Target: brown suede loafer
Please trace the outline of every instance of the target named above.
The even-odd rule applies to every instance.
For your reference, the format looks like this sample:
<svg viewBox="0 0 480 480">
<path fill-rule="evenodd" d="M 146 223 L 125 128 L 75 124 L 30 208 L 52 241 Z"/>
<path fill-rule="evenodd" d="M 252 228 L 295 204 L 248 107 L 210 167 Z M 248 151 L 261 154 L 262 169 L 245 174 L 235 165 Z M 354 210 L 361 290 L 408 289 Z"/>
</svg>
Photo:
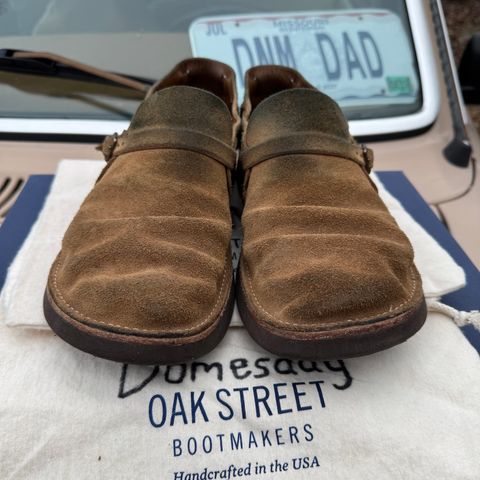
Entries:
<svg viewBox="0 0 480 480">
<path fill-rule="evenodd" d="M 65 234 L 61 250 L 51 269 L 44 301 L 45 316 L 53 331 L 73 346 L 100 357 L 123 362 L 150 364 L 183 362 L 207 353 L 221 340 L 229 324 L 233 306 L 232 270 L 230 249 L 231 223 L 229 204 L 230 171 L 235 168 L 236 154 L 235 148 L 239 120 L 233 70 L 221 63 L 200 59 L 183 61 L 166 77 L 155 85 L 134 116 L 128 130 L 119 136 L 107 137 L 102 148 L 108 163 Z"/>
<path fill-rule="evenodd" d="M 349 133 L 347 122 L 337 104 L 312 86 L 295 71 L 286 67 L 263 66 L 248 70 L 245 81 L 246 95 L 242 113 L 243 139 L 239 163 L 243 172 L 245 205 L 242 218 L 244 237 L 237 282 L 237 298 L 240 314 L 250 334 L 261 346 L 278 355 L 301 358 L 324 359 L 358 356 L 373 353 L 400 343 L 415 333 L 425 321 L 426 310 L 420 277 L 414 265 L 412 247 L 384 205 L 368 175 L 373 159 L 371 151 L 356 144 Z"/>
</svg>

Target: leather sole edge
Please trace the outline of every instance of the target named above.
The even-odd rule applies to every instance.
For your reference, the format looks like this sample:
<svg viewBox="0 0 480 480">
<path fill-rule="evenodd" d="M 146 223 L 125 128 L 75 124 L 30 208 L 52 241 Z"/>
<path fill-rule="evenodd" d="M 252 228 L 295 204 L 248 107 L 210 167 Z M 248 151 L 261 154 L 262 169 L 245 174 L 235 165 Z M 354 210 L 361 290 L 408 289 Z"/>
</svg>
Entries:
<svg viewBox="0 0 480 480">
<path fill-rule="evenodd" d="M 224 336 L 229 326 L 233 311 L 234 303 L 234 290 L 232 281 L 226 301 L 217 319 L 204 330 L 192 336 L 162 338 L 120 333 L 99 329 L 80 322 L 69 316 L 56 305 L 47 286 L 44 296 L 43 307 L 46 320 L 53 332 L 69 344 L 80 350 L 101 358 L 124 363 L 152 365 L 161 364 L 173 364 L 187 362 L 202 356 L 214 349 Z"/>
<path fill-rule="evenodd" d="M 249 307 L 240 279 L 237 280 L 236 293 L 238 310 L 246 329 L 254 340 L 266 350 L 279 356 L 297 359 L 314 360 L 330 360 L 357 357 L 372 354 L 395 346 L 405 341 L 416 333 L 423 325 L 426 319 L 427 309 L 424 297 L 416 306 L 395 316 L 378 320 L 364 325 L 314 332 L 295 332 L 273 327 L 258 319 Z"/>
</svg>

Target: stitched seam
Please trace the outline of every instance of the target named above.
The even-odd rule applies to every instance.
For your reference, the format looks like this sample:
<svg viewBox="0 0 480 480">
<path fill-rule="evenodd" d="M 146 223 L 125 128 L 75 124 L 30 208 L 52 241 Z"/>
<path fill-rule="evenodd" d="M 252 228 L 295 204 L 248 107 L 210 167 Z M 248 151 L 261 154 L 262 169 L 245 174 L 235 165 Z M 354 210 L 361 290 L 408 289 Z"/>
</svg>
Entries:
<svg viewBox="0 0 480 480">
<path fill-rule="evenodd" d="M 241 154 L 242 160 L 246 157 L 250 157 L 258 155 L 261 159 L 264 157 L 269 157 L 279 155 L 292 154 L 296 154 L 299 152 L 305 152 L 313 154 L 316 153 L 321 155 L 344 156 L 348 158 L 353 157 L 364 164 L 363 151 L 359 145 L 351 145 L 349 146 L 355 150 L 350 152 L 345 153 L 334 148 L 328 149 L 321 146 L 317 147 L 306 148 L 302 145 L 292 149 L 286 148 L 282 151 L 274 151 L 273 150 L 262 146 L 266 143 L 261 143 L 251 147 L 245 148 Z M 267 152 L 258 154 L 256 150 L 262 150 L 262 147 Z M 257 160 L 250 160 L 250 162 L 254 162 Z"/>
<path fill-rule="evenodd" d="M 53 280 L 53 286 L 55 292 L 63 303 L 70 311 L 74 312 L 77 316 L 83 320 L 102 325 L 119 328 L 123 330 L 141 333 L 152 334 L 152 330 L 148 330 L 135 328 L 126 327 L 121 325 L 95 320 L 83 314 L 77 310 L 67 302 L 59 290 L 57 282 L 57 276 L 60 265 L 60 260 L 58 260 L 54 269 Z M 214 314 L 222 298 L 225 284 L 228 262 L 223 270 L 222 283 L 219 295 L 214 306 L 204 321 L 194 327 L 181 330 L 182 333 L 196 330 L 210 321 Z M 228 253 L 227 255 L 227 263 L 228 261 Z"/>
<path fill-rule="evenodd" d="M 360 213 L 371 213 L 371 209 L 364 207 L 339 207 L 335 205 L 282 205 L 278 206 L 251 207 L 248 212 L 242 213 L 242 219 L 248 217 L 258 214 L 266 213 L 270 214 L 272 210 L 276 212 L 280 209 L 288 210 L 289 209 L 294 210 L 298 210 L 302 211 L 304 209 L 317 210 L 320 214 L 324 210 L 330 211 L 333 210 L 337 210 L 341 212 L 350 212 L 353 210 Z"/>
<path fill-rule="evenodd" d="M 148 219 L 148 220 L 155 219 L 171 219 L 175 220 L 180 218 L 186 220 L 195 222 L 196 221 L 204 223 L 207 222 L 211 222 L 213 225 L 221 227 L 224 226 L 230 230 L 231 228 L 230 223 L 223 220 L 219 220 L 212 218 L 206 218 L 189 216 L 179 215 L 138 215 L 134 216 L 110 217 L 105 217 L 98 220 L 84 220 L 83 223 L 94 223 L 97 221 L 121 221 L 125 220 Z"/>
<path fill-rule="evenodd" d="M 194 147 L 182 146 L 172 143 L 174 144 L 164 144 L 145 146 L 132 147 L 119 149 L 111 155 L 109 162 L 111 162 L 120 156 L 131 153 L 134 153 L 140 151 L 165 150 L 179 150 L 188 151 L 202 155 L 203 155 L 219 163 L 229 169 L 235 169 L 236 155 L 236 151 L 232 150 L 228 154 L 229 157 L 235 158 L 231 160 L 230 158 L 226 159 L 222 156 L 215 153 L 204 150 L 196 149 Z"/>
<path fill-rule="evenodd" d="M 313 150 L 303 149 L 303 150 L 283 152 L 284 153 L 272 153 L 271 155 L 267 155 L 261 156 L 258 160 L 250 161 L 251 165 L 244 165 L 244 169 L 248 170 L 266 161 L 278 158 L 285 156 L 302 155 L 311 155 L 333 157 L 353 162 L 360 166 L 360 167 L 367 168 L 364 162 L 360 159 L 351 157 L 337 153 L 321 152 L 317 150 Z M 246 162 L 240 158 L 240 162 Z"/>
<path fill-rule="evenodd" d="M 305 327 L 304 324 L 289 322 L 291 321 L 284 321 L 277 319 L 263 308 L 254 292 L 252 281 L 250 276 L 249 269 L 244 261 L 243 265 L 246 272 L 247 278 L 249 285 L 250 290 L 253 296 L 254 302 L 259 309 L 270 319 L 272 320 L 274 324 L 279 324 L 283 325 L 301 327 Z M 375 315 L 379 317 L 389 313 L 394 313 L 406 304 L 412 299 L 416 289 L 416 279 L 414 274 L 413 265 L 410 268 L 410 273 L 412 280 L 412 287 L 406 300 L 399 305 L 386 311 Z M 373 318 L 369 316 L 367 317 L 358 318 L 352 319 L 347 319 L 344 323 L 367 320 Z M 241 286 L 246 294 L 247 294 L 245 287 Z"/>
</svg>

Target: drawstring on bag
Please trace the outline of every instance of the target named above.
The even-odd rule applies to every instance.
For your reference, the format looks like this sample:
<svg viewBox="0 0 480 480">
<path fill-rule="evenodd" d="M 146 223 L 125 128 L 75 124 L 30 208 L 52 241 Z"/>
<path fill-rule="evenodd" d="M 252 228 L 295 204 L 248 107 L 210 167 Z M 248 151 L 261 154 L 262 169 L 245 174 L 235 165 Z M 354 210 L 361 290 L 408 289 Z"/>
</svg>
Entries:
<svg viewBox="0 0 480 480">
<path fill-rule="evenodd" d="M 433 312 L 441 313 L 447 316 L 452 319 L 455 324 L 459 327 L 463 327 L 468 325 L 472 325 L 476 330 L 480 331 L 480 311 L 476 310 L 468 312 L 456 310 L 456 309 L 433 299 L 427 299 L 427 303 L 428 311 Z"/>
</svg>

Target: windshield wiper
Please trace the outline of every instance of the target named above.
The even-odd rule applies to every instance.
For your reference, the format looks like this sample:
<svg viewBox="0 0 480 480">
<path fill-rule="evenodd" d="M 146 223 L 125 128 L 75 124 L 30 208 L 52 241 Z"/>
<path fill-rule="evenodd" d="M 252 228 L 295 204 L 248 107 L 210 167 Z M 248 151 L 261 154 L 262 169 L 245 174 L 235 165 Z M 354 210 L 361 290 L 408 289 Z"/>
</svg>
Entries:
<svg viewBox="0 0 480 480">
<path fill-rule="evenodd" d="M 27 74 L 57 77 L 68 79 L 118 85 L 141 92 L 145 94 L 154 82 L 153 80 L 122 74 L 114 73 L 104 70 L 49 52 L 44 52 L 28 51 L 12 49 L 0 49 L 0 70 Z"/>
</svg>

